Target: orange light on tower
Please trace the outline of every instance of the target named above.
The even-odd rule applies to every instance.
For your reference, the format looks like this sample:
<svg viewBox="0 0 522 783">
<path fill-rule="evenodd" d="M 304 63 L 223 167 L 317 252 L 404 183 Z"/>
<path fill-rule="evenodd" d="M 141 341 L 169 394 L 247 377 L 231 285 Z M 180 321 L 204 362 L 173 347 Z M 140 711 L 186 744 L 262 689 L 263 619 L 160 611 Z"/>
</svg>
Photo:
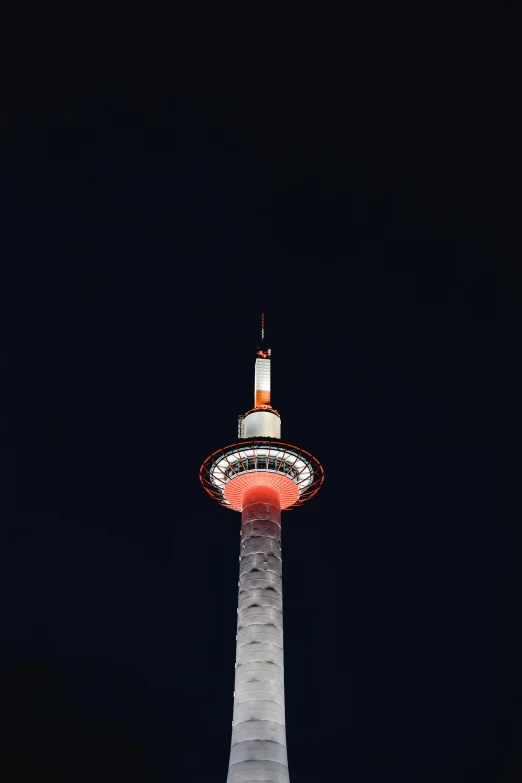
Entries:
<svg viewBox="0 0 522 783">
<path fill-rule="evenodd" d="M 241 512 L 241 533 L 236 664 L 232 737 L 227 783 L 262 781 L 289 782 L 285 724 L 282 598 L 281 511 L 301 505 L 315 495 L 323 483 L 324 473 L 321 465 L 311 454 L 298 447 L 281 442 L 281 416 L 270 405 L 271 350 L 265 346 L 263 313 L 260 347 L 257 352 L 255 370 L 255 407 L 239 417 L 238 442 L 218 450 L 205 460 L 200 470 L 200 479 L 207 492 L 225 508 Z"/>
<path fill-rule="evenodd" d="M 258 348 L 255 366 L 255 408 L 260 408 L 264 406 L 270 407 L 270 363 L 271 349 L 264 347 L 264 313 L 262 313 L 261 328 L 261 347 Z"/>
</svg>

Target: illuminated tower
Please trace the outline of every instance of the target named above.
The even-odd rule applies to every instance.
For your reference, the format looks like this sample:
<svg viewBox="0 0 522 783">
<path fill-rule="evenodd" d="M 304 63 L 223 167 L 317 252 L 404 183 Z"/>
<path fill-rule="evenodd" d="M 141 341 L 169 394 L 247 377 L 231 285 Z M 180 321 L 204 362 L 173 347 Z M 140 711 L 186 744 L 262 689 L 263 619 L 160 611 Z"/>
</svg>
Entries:
<svg viewBox="0 0 522 783">
<path fill-rule="evenodd" d="M 200 479 L 207 492 L 226 508 L 241 512 L 241 536 L 235 683 L 231 749 L 227 783 L 238 783 L 258 781 L 280 783 L 289 782 L 285 725 L 282 590 L 281 510 L 301 505 L 318 491 L 324 479 L 323 468 L 312 455 L 300 448 L 280 441 L 282 419 L 270 403 L 271 352 L 264 341 L 264 318 L 262 318 L 262 338 L 255 362 L 255 407 L 239 418 L 238 442 L 218 450 L 206 459 L 200 470 Z"/>
</svg>

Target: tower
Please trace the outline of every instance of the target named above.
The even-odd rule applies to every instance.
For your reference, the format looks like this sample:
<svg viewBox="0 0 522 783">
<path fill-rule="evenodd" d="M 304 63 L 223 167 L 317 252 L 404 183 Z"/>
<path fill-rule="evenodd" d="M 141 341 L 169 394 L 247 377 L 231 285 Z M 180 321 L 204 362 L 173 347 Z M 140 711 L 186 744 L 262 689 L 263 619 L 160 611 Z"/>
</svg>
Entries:
<svg viewBox="0 0 522 783">
<path fill-rule="evenodd" d="M 256 355 L 254 407 L 239 418 L 237 442 L 216 451 L 205 460 L 200 470 L 200 480 L 209 494 L 226 508 L 241 512 L 241 532 L 234 700 L 231 748 L 227 783 L 240 783 L 258 781 L 284 783 L 289 781 L 285 727 L 282 586 L 281 511 L 301 505 L 317 493 L 325 477 L 320 464 L 312 455 L 300 448 L 281 441 L 281 421 L 279 413 L 271 407 L 271 351 L 265 343 L 264 316 L 262 316 L 261 343 Z"/>
</svg>

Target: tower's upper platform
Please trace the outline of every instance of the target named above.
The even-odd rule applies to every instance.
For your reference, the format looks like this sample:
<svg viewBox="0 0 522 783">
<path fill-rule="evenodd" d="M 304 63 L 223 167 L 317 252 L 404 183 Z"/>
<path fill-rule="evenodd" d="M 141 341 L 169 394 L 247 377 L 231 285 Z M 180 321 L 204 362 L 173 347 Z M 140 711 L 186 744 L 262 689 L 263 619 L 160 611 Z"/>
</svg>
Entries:
<svg viewBox="0 0 522 783">
<path fill-rule="evenodd" d="M 316 494 L 324 479 L 324 471 L 318 460 L 309 453 L 298 447 L 275 440 L 246 440 L 216 451 L 206 459 L 200 470 L 200 479 L 206 491 L 223 505 L 233 510 L 241 511 L 244 491 L 253 486 L 269 486 L 279 491 L 281 509 L 302 504 Z"/>
</svg>

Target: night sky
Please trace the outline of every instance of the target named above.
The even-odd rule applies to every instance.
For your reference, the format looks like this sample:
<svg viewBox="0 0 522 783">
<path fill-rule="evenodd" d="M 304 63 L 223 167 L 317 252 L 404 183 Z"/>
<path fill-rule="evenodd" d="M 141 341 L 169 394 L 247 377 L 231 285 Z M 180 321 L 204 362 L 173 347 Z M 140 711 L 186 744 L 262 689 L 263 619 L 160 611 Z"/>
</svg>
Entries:
<svg viewBox="0 0 522 783">
<path fill-rule="evenodd" d="M 351 11 L 344 20 L 301 18 L 244 36 L 237 56 L 224 44 L 204 66 L 195 52 L 180 70 L 167 44 L 130 46 L 120 66 L 106 69 L 92 59 L 33 61 L 3 100 L 0 157 L 3 261 L 16 283 L 3 287 L 6 301 L 0 547 L 0 778 L 4 783 L 122 781 L 222 783 L 226 779 L 232 718 L 240 517 L 213 503 L 199 485 L 199 466 L 208 454 L 236 439 L 237 415 L 253 405 L 254 364 L 262 308 L 272 355 L 273 405 L 282 413 L 282 437 L 316 454 L 326 470 L 325 486 L 307 506 L 283 516 L 287 738 L 292 781 L 513 782 L 522 779 L 520 531 L 511 438 L 519 349 L 520 280 L 522 15 L 514 3 L 426 3 Z"/>
</svg>

